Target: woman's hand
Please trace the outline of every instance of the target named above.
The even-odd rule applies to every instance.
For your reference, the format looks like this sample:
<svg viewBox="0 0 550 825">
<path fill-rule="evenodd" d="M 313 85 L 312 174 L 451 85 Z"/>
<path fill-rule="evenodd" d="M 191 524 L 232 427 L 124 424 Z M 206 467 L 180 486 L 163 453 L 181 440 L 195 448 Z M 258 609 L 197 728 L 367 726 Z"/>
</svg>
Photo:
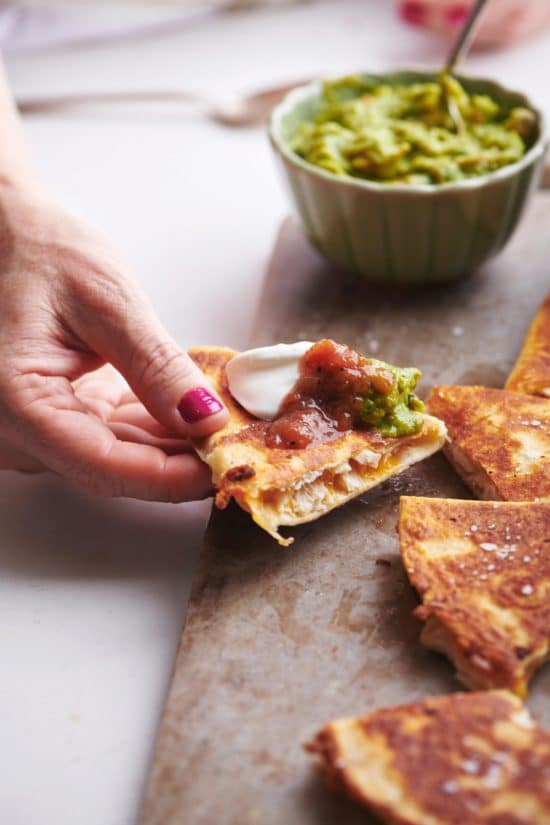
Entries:
<svg viewBox="0 0 550 825">
<path fill-rule="evenodd" d="M 550 0 L 493 0 L 483 12 L 475 44 L 484 47 L 498 47 L 521 39 L 550 23 Z M 445 35 L 453 36 L 464 22 L 475 0 L 397 0 L 401 17 L 408 22 L 431 29 Z"/>
<path fill-rule="evenodd" d="M 204 498 L 212 490 L 209 470 L 188 447 L 187 437 L 206 435 L 222 427 L 228 415 L 200 370 L 166 333 L 137 282 L 103 237 L 35 194 L 0 179 L 0 467 L 33 471 L 49 469 L 97 494 L 174 501 Z M 112 364 L 126 379 L 131 389 L 124 385 L 115 371 L 104 364 Z"/>
</svg>

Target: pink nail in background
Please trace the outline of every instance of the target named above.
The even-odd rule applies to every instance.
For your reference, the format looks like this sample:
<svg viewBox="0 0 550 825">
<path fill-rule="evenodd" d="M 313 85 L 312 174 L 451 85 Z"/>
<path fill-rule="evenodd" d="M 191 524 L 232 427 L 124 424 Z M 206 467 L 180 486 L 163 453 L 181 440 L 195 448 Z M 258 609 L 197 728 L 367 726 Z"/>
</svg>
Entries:
<svg viewBox="0 0 550 825">
<path fill-rule="evenodd" d="M 219 412 L 223 409 L 222 404 L 207 390 L 201 387 L 197 387 L 188 391 L 182 398 L 178 405 L 178 410 L 183 419 L 188 423 L 195 423 Z"/>
<path fill-rule="evenodd" d="M 419 0 L 405 0 L 400 7 L 400 15 L 405 21 L 416 25 L 420 25 L 424 22 L 426 15 L 426 8 L 424 3 Z"/>
<path fill-rule="evenodd" d="M 470 7 L 464 4 L 457 4 L 450 7 L 445 13 L 445 19 L 448 25 L 455 27 L 462 25 L 468 16 L 470 9 Z"/>
</svg>

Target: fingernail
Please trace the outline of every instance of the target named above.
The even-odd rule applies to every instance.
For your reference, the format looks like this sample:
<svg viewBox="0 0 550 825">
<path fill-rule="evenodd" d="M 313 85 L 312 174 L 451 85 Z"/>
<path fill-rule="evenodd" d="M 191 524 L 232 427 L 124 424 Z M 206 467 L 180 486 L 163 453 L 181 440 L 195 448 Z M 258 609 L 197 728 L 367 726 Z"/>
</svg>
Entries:
<svg viewBox="0 0 550 825">
<path fill-rule="evenodd" d="M 426 15 L 426 7 L 424 3 L 419 0 L 407 0 L 400 5 L 400 16 L 407 22 L 416 25 L 420 25 L 425 21 Z"/>
<path fill-rule="evenodd" d="M 462 25 L 468 17 L 470 10 L 469 6 L 462 4 L 457 4 L 450 7 L 445 14 L 445 19 L 448 25 L 455 27 Z"/>
<path fill-rule="evenodd" d="M 203 419 L 220 412 L 223 408 L 222 404 L 207 390 L 201 387 L 196 387 L 185 393 L 178 405 L 178 410 L 183 419 L 188 423 L 195 423 Z"/>
</svg>

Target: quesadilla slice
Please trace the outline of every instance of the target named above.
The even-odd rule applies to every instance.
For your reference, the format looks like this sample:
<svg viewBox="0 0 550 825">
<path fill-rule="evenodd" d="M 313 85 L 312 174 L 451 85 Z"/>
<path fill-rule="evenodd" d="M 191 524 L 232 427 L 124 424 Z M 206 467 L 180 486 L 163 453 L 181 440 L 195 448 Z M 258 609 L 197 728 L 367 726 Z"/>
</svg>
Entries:
<svg viewBox="0 0 550 825">
<path fill-rule="evenodd" d="M 445 453 L 456 471 L 479 498 L 491 500 L 521 501 L 546 500 L 550 498 L 550 400 L 503 390 L 480 387 L 441 386 L 433 389 L 428 402 L 429 411 L 444 421 L 447 427 L 449 439 L 444 448 Z"/>
<path fill-rule="evenodd" d="M 282 537 L 278 531 L 279 525 L 296 525 L 313 520 L 432 454 L 442 446 L 446 433 L 443 423 L 419 410 L 420 402 L 412 409 L 398 399 L 390 412 L 388 397 L 383 394 L 384 382 L 397 393 L 391 372 L 374 362 L 367 364 L 368 380 L 379 382 L 376 390 L 354 398 L 375 424 L 359 428 L 354 426 L 346 399 L 349 395 L 349 381 L 342 357 L 355 362 L 353 380 L 364 379 L 362 357 L 335 342 L 320 342 L 307 353 L 309 372 L 301 373 L 301 382 L 286 400 L 280 415 L 270 421 L 260 419 L 247 412 L 235 399 L 229 389 L 226 367 L 237 353 L 228 349 L 208 348 L 191 350 L 190 355 L 209 378 L 230 413 L 230 420 L 224 428 L 210 436 L 196 441 L 194 447 L 211 469 L 216 490 L 216 506 L 224 509 L 232 498 L 265 530 L 282 545 L 289 545 L 293 539 Z M 326 407 L 318 394 L 323 375 L 329 375 L 322 387 L 325 393 L 330 378 L 330 397 Z M 408 399 L 411 395 L 407 388 L 404 393 Z"/>
<path fill-rule="evenodd" d="M 474 693 L 458 693 L 376 711 L 362 718 L 346 718 L 328 723 L 306 748 L 315 755 L 332 783 L 380 817 L 381 821 L 395 825 L 545 825 L 550 822 L 550 732 L 536 725 L 518 698 L 505 691 L 486 691 Z"/>
<path fill-rule="evenodd" d="M 550 657 L 550 503 L 465 501 L 402 496 L 400 506 L 399 534 L 402 559 L 410 581 L 420 595 L 423 604 L 413 612 L 424 624 L 420 640 L 428 647 L 447 654 L 456 666 L 458 679 L 470 689 L 505 688 L 522 697 L 526 697 L 528 680 Z"/>
<path fill-rule="evenodd" d="M 536 395 L 550 398 L 550 293 L 539 309 L 529 328 L 517 361 L 512 370 L 505 385 L 506 390 L 532 395 Z"/>
</svg>

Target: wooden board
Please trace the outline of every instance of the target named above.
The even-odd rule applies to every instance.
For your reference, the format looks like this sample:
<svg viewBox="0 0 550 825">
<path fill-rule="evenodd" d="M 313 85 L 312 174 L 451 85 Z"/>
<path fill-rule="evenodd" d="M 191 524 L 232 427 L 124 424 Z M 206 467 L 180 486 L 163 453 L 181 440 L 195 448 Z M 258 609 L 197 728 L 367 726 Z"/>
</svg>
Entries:
<svg viewBox="0 0 550 825">
<path fill-rule="evenodd" d="M 328 719 L 458 689 L 450 662 L 418 644 L 419 625 L 410 615 L 416 601 L 399 559 L 396 522 L 400 494 L 458 497 L 470 496 L 441 453 L 319 521 L 293 530 L 296 540 L 290 549 L 281 549 L 236 507 L 212 515 L 195 581 L 143 809 L 142 825 L 336 825 L 374 822 L 365 812 L 325 788 L 301 747 Z M 479 383 L 501 387 L 513 362 L 530 319 L 550 284 L 550 195 L 541 193 L 510 248 L 484 271 L 453 286 L 390 293 L 362 285 L 337 273 L 309 247 L 292 221 L 284 223 L 267 275 L 253 337 L 253 344 L 331 337 L 400 365 L 415 364 L 424 369 L 423 392 L 435 383 Z M 550 726 L 550 666 L 534 679 L 528 704 L 538 719 Z"/>
</svg>

